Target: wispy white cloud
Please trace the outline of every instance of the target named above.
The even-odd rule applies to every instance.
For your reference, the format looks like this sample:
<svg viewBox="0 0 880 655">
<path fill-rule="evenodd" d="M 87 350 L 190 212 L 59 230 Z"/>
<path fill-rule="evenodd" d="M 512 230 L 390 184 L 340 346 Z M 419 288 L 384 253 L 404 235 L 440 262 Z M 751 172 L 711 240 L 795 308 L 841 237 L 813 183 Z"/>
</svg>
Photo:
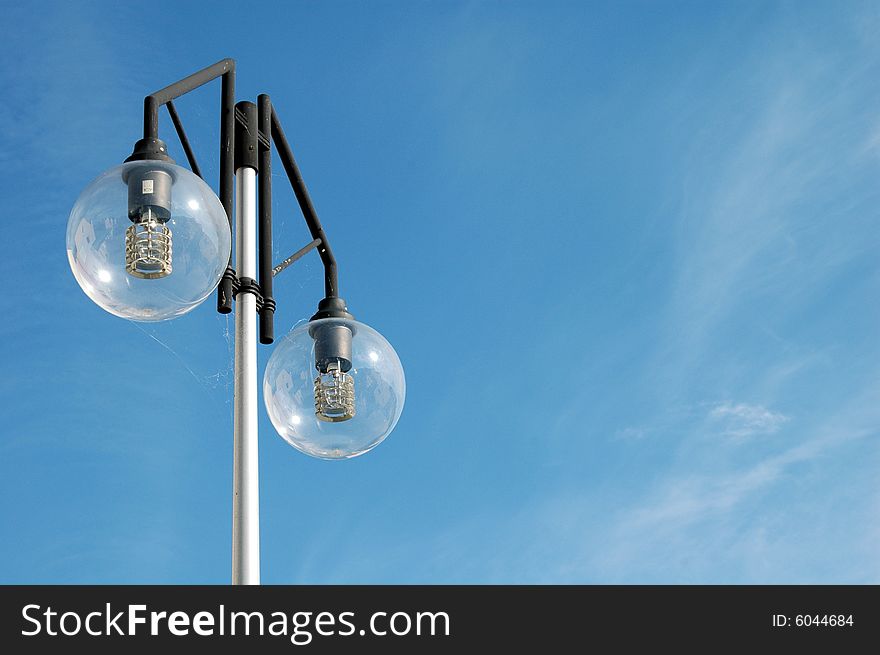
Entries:
<svg viewBox="0 0 880 655">
<path fill-rule="evenodd" d="M 752 495 L 773 484 L 792 465 L 815 458 L 840 437 L 830 439 L 826 437 L 815 439 L 787 450 L 779 454 L 718 476 L 699 473 L 672 475 L 659 488 L 654 490 L 646 504 L 630 510 L 621 525 L 629 530 L 661 529 L 665 532 L 674 532 L 705 518 L 720 518 Z M 845 436 L 851 438 L 864 436 L 865 431 Z"/>
<path fill-rule="evenodd" d="M 757 435 L 776 433 L 791 418 L 783 413 L 772 411 L 760 405 L 752 405 L 744 403 L 736 403 L 725 402 L 715 405 L 709 412 L 708 417 L 711 422 L 719 426 L 723 435 L 738 438 L 745 438 Z"/>
<path fill-rule="evenodd" d="M 608 579 L 634 579 L 664 581 L 803 581 L 813 580 L 866 582 L 875 580 L 880 564 L 874 555 L 879 539 L 871 519 L 876 513 L 876 494 L 861 492 L 866 477 L 873 478 L 862 469 L 851 467 L 850 461 L 877 460 L 877 438 L 880 421 L 880 385 L 873 384 L 841 405 L 833 414 L 790 435 L 784 446 L 768 453 L 765 449 L 727 451 L 710 446 L 694 452 L 692 436 L 687 456 L 661 475 L 640 499 L 621 509 L 606 527 L 612 546 L 584 565 L 590 570 L 601 570 Z M 766 430 L 777 429 L 788 417 L 755 405 L 722 403 L 708 411 L 723 420 L 733 418 Z M 838 543 L 856 559 L 829 557 L 829 543 Z"/>
</svg>

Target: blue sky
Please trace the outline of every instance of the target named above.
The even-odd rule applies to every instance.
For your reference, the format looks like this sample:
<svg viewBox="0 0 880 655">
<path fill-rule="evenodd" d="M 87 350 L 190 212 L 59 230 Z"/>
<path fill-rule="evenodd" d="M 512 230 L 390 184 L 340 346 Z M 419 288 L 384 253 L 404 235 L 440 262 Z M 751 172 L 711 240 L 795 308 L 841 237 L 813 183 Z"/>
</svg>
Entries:
<svg viewBox="0 0 880 655">
<path fill-rule="evenodd" d="M 225 56 L 237 59 L 239 100 L 271 94 L 340 262 L 340 284 L 354 314 L 390 339 L 407 370 L 407 404 L 397 429 L 377 450 L 345 463 L 309 459 L 280 440 L 261 409 L 262 581 L 272 583 L 880 583 L 880 339 L 880 9 L 873 3 L 266 2 L 266 20 L 237 3 L 63 3 L 5 3 L 0 48 L 0 145 L 6 305 L 0 329 L 0 513 L 0 583 L 226 583 L 230 578 L 232 321 L 215 313 L 210 300 L 183 318 L 159 326 L 129 323 L 103 312 L 80 291 L 68 268 L 63 241 L 69 208 L 89 180 L 126 157 L 140 130 L 142 96 Z M 179 100 L 178 107 L 208 181 L 216 188 L 219 83 Z M 311 314 L 321 293 L 321 263 L 312 255 L 276 279 L 278 333 Z M 280 177 L 275 186 L 276 260 L 309 241 L 293 199 Z M 160 132 L 184 162 L 165 114 Z M 261 368 L 272 347 L 260 347 Z"/>
</svg>

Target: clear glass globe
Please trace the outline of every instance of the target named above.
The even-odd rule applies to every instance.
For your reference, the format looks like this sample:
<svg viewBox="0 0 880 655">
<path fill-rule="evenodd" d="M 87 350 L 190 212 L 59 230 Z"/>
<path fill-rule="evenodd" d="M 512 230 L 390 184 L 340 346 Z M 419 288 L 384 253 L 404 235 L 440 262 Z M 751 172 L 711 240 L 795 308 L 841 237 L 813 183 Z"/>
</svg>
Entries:
<svg viewBox="0 0 880 655">
<path fill-rule="evenodd" d="M 66 235 L 68 259 L 75 278 L 86 294 L 98 305 L 114 315 L 138 321 L 160 321 L 182 315 L 199 305 L 217 285 L 228 263 L 231 245 L 230 229 L 224 208 L 210 187 L 190 170 L 163 161 L 145 160 L 125 163 L 106 171 L 84 189 L 70 213 Z"/>
<path fill-rule="evenodd" d="M 366 453 L 384 440 L 395 426 L 401 414 L 405 398 L 405 379 L 403 369 L 397 354 L 385 338 L 369 326 L 354 320 L 327 318 L 307 322 L 296 327 L 277 344 L 267 364 L 263 384 L 263 396 L 268 415 L 279 434 L 294 447 L 306 454 L 325 459 L 346 459 Z M 327 363 L 320 340 L 327 334 L 333 335 L 341 333 L 349 339 L 350 355 L 345 353 L 346 364 L 338 368 L 332 356 L 329 365 L 319 368 L 321 362 Z"/>
</svg>

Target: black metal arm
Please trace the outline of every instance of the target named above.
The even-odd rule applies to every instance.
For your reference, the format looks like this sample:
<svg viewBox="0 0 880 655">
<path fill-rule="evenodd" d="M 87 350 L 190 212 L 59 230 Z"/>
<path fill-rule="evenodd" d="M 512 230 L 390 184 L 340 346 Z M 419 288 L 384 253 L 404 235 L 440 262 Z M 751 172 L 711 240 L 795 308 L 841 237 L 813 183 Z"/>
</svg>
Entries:
<svg viewBox="0 0 880 655">
<path fill-rule="evenodd" d="M 338 297 L 338 287 L 337 264 L 328 240 L 320 221 L 282 128 L 277 113 L 273 109 L 272 116 L 272 138 L 311 234 L 313 238 L 322 240 L 318 250 L 325 269 L 325 297 L 330 298 Z"/>
<path fill-rule="evenodd" d="M 191 169 L 194 174 L 203 179 L 202 175 L 194 154 L 192 150 L 176 109 L 172 101 L 168 101 L 165 105 L 177 133 L 180 141 L 183 148 Z"/>
<path fill-rule="evenodd" d="M 226 212 L 231 232 L 233 228 L 234 157 L 234 144 L 235 62 L 228 57 L 144 98 L 144 139 L 158 139 L 158 110 L 161 105 L 166 105 L 192 170 L 201 177 L 200 171 L 178 115 L 173 104 L 173 100 L 222 76 L 220 112 L 220 160 L 219 197 Z M 230 260 L 218 287 L 217 309 L 221 313 L 231 313 L 235 276 L 230 253 Z"/>
<path fill-rule="evenodd" d="M 228 58 L 220 61 L 172 84 L 161 89 L 145 97 L 144 104 L 144 138 L 158 138 L 158 107 L 163 105 L 217 78 L 225 75 L 234 76 L 235 64 L 233 59 Z"/>
<path fill-rule="evenodd" d="M 274 339 L 274 316 L 275 304 L 273 296 L 272 251 L 271 148 L 270 136 L 272 115 L 272 105 L 268 95 L 262 94 L 258 96 L 258 149 L 259 169 L 258 182 L 259 216 L 258 231 L 259 253 L 258 265 L 259 281 L 262 291 L 263 301 L 260 310 L 260 343 L 271 344 Z"/>
</svg>

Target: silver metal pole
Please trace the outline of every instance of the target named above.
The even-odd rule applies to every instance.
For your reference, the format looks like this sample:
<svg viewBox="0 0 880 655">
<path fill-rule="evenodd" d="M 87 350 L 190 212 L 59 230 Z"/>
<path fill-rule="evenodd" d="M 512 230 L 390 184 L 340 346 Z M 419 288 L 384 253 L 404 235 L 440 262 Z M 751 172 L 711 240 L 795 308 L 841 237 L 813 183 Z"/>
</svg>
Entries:
<svg viewBox="0 0 880 655">
<path fill-rule="evenodd" d="M 235 304 L 234 389 L 234 452 L 233 497 L 232 580 L 233 585 L 260 585 L 259 498 L 258 465 L 257 330 L 256 297 L 250 293 L 238 294 Z M 257 278 L 257 262 L 256 171 L 248 166 L 235 171 L 236 213 L 236 270 L 239 277 Z"/>
</svg>

